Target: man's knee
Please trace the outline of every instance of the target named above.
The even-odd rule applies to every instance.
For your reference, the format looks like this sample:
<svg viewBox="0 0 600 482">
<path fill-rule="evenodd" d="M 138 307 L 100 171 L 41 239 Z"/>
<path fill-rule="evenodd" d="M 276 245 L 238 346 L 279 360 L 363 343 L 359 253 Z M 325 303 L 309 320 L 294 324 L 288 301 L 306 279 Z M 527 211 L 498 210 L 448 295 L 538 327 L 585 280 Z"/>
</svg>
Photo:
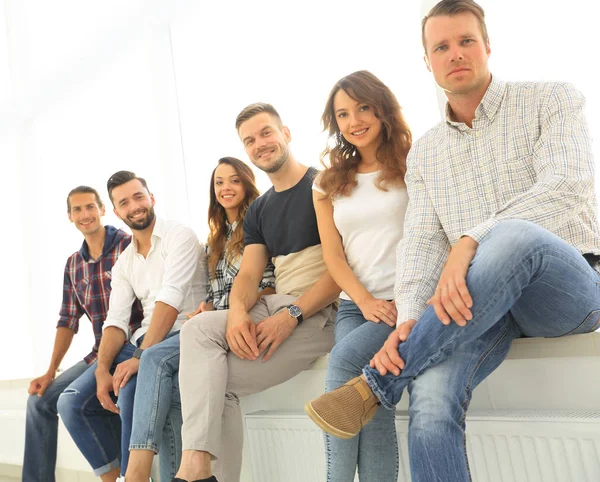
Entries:
<svg viewBox="0 0 600 482">
<path fill-rule="evenodd" d="M 41 413 L 47 412 L 49 408 L 47 402 L 46 397 L 43 395 L 40 397 L 36 394 L 29 396 L 27 400 L 27 407 L 26 412 L 28 417 L 34 416 Z"/>
<path fill-rule="evenodd" d="M 80 392 L 76 388 L 68 387 L 59 395 L 57 406 L 57 410 L 62 420 L 66 425 L 70 421 L 77 410 L 81 409 L 82 405 L 81 396 Z"/>
<path fill-rule="evenodd" d="M 187 342 L 193 341 L 196 344 L 202 344 L 203 342 L 221 338 L 221 334 L 226 331 L 227 316 L 225 311 L 211 311 L 198 314 L 186 322 L 183 326 L 180 333 L 180 342 L 182 346 Z"/>
<path fill-rule="evenodd" d="M 505 251 L 510 253 L 511 250 L 522 246 L 531 248 L 541 244 L 547 243 L 554 235 L 549 231 L 538 225 L 529 221 L 514 219 L 502 221 L 492 229 L 489 235 L 489 241 L 504 247 Z"/>
<path fill-rule="evenodd" d="M 539 250 L 555 246 L 562 241 L 551 232 L 534 223 L 527 221 L 514 219 L 503 221 L 493 228 L 488 237 L 483 240 L 478 249 L 474 263 L 486 270 L 491 267 L 503 265 L 508 259 L 520 263 L 522 259 L 530 257 Z"/>
</svg>

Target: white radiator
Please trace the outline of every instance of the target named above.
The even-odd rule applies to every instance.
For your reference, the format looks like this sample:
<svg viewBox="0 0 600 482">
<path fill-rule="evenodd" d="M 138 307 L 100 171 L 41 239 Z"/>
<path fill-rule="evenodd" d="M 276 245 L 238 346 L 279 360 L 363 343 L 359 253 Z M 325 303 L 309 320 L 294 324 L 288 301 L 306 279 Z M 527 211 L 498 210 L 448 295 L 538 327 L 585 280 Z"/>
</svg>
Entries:
<svg viewBox="0 0 600 482">
<path fill-rule="evenodd" d="M 474 411 L 467 417 L 467 449 L 473 482 L 600 482 L 600 412 L 580 411 Z M 252 480 L 263 482 L 323 482 L 325 478 L 325 464 L 322 432 L 303 414 L 295 412 L 256 412 L 245 416 L 247 435 L 246 441 L 252 469 Z M 400 455 L 399 482 L 410 482 L 407 441 L 408 419 L 406 412 L 398 412 L 396 418 Z"/>
</svg>

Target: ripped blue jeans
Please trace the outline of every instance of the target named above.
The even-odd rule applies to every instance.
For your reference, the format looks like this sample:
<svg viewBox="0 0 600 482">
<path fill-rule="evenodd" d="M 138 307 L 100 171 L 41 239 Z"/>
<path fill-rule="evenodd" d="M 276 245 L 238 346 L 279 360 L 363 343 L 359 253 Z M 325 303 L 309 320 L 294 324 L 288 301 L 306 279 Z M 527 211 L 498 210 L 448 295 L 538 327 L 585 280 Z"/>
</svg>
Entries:
<svg viewBox="0 0 600 482">
<path fill-rule="evenodd" d="M 95 476 L 100 476 L 116 468 L 121 466 L 121 474 L 125 473 L 129 453 L 128 449 L 133 415 L 133 401 L 135 392 L 137 376 L 132 376 L 126 385 L 120 390 L 117 402 L 120 410 L 120 416 L 104 409 L 96 396 L 96 384 L 95 373 L 97 364 L 95 361 L 84 373 L 65 389 L 58 399 L 58 411 L 63 422 L 77 446 L 92 468 Z M 132 343 L 126 343 L 114 359 L 111 369 L 111 375 L 118 364 L 131 358 L 136 348 Z M 121 426 L 130 428 L 121 430 Z M 126 448 L 122 453 L 121 447 Z"/>
</svg>

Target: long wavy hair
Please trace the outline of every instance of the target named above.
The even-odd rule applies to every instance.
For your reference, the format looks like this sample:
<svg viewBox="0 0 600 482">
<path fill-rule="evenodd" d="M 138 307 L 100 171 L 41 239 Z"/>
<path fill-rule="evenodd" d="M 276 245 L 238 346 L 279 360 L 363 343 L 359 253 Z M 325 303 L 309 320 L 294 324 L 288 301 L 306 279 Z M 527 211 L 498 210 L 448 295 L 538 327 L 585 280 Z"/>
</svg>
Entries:
<svg viewBox="0 0 600 482">
<path fill-rule="evenodd" d="M 251 168 L 237 158 L 231 157 L 220 158 L 217 167 L 213 170 L 210 181 L 210 202 L 208 210 L 208 217 L 209 233 L 207 244 L 209 249 L 208 264 L 211 275 L 214 277 L 216 273 L 216 266 L 223 253 L 228 264 L 243 253 L 243 221 L 248 207 L 260 194 L 255 183 L 255 176 Z M 239 207 L 236 226 L 229 241 L 227 241 L 228 228 L 226 211 L 217 199 L 214 186 L 216 169 L 223 164 L 227 164 L 232 167 L 240 178 L 245 191 L 244 199 Z"/>
<path fill-rule="evenodd" d="M 339 90 L 343 90 L 346 94 L 357 102 L 372 106 L 376 117 L 382 122 L 382 140 L 376 152 L 377 159 L 382 165 L 381 172 L 376 180 L 376 186 L 385 192 L 389 186 L 404 185 L 404 176 L 406 172 L 406 158 L 412 143 L 412 134 L 402 114 L 401 108 L 396 98 L 389 88 L 374 75 L 365 70 L 349 74 L 336 83 L 330 93 L 321 119 L 324 130 L 329 132 L 328 145 L 319 158 L 325 169 L 321 174 L 319 180 L 320 187 L 325 193 L 325 197 L 331 198 L 342 195 L 349 195 L 356 184 L 356 173 L 361 157 L 356 147 L 345 139 L 339 129 L 334 110 L 334 98 Z"/>
</svg>

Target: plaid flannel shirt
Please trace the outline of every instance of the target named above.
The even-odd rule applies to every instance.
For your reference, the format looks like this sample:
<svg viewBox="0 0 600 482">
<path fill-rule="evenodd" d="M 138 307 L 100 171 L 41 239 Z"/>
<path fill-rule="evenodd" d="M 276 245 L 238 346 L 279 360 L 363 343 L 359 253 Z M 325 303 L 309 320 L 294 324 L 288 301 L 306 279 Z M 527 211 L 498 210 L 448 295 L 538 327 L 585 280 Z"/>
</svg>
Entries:
<svg viewBox="0 0 600 482">
<path fill-rule="evenodd" d="M 241 257 L 238 257 L 228 263 L 223 253 L 217 262 L 215 276 L 210 272 L 207 274 L 210 281 L 208 285 L 208 292 L 206 302 L 208 303 L 212 301 L 215 310 L 222 310 L 229 309 L 229 297 L 234 279 L 237 275 L 241 264 Z M 269 260 L 265 269 L 262 280 L 259 285 L 259 291 L 269 287 L 275 289 L 275 284 L 274 267 L 271 261 Z M 233 225 L 227 224 L 228 227 L 227 240 L 229 240 L 237 224 L 237 220 Z M 208 246 L 207 248 L 207 256 L 208 254 Z"/>
<path fill-rule="evenodd" d="M 437 125 L 415 143 L 408 156 L 406 180 L 409 202 L 405 223 L 404 236 L 398 246 L 395 294 L 399 322 L 420 318 L 426 307 L 426 301 L 433 295 L 450 249 L 462 236 L 469 236 L 481 243 L 502 220 L 519 219 L 535 223 L 559 236 L 582 253 L 600 254 L 600 235 L 597 216 L 597 202 L 594 187 L 594 165 L 588 130 L 584 114 L 584 96 L 569 84 L 545 82 L 504 83 L 494 77 L 477 109 L 472 126 L 450 120 L 447 105 L 447 120 Z"/>
<path fill-rule="evenodd" d="M 98 260 L 91 260 L 87 244 L 84 240 L 80 250 L 69 257 L 64 270 L 63 297 L 57 327 L 66 327 L 77 333 L 81 316 L 87 315 L 92 324 L 95 340 L 92 350 L 83 360 L 89 365 L 96 360 L 102 332 L 102 327 L 107 314 L 111 289 L 111 270 L 119 255 L 131 243 L 131 237 L 123 231 L 110 226 L 106 226 L 106 235 L 102 254 Z M 143 315 L 140 304 L 138 300 L 133 306 L 130 324 L 133 330 L 139 328 Z"/>
</svg>

